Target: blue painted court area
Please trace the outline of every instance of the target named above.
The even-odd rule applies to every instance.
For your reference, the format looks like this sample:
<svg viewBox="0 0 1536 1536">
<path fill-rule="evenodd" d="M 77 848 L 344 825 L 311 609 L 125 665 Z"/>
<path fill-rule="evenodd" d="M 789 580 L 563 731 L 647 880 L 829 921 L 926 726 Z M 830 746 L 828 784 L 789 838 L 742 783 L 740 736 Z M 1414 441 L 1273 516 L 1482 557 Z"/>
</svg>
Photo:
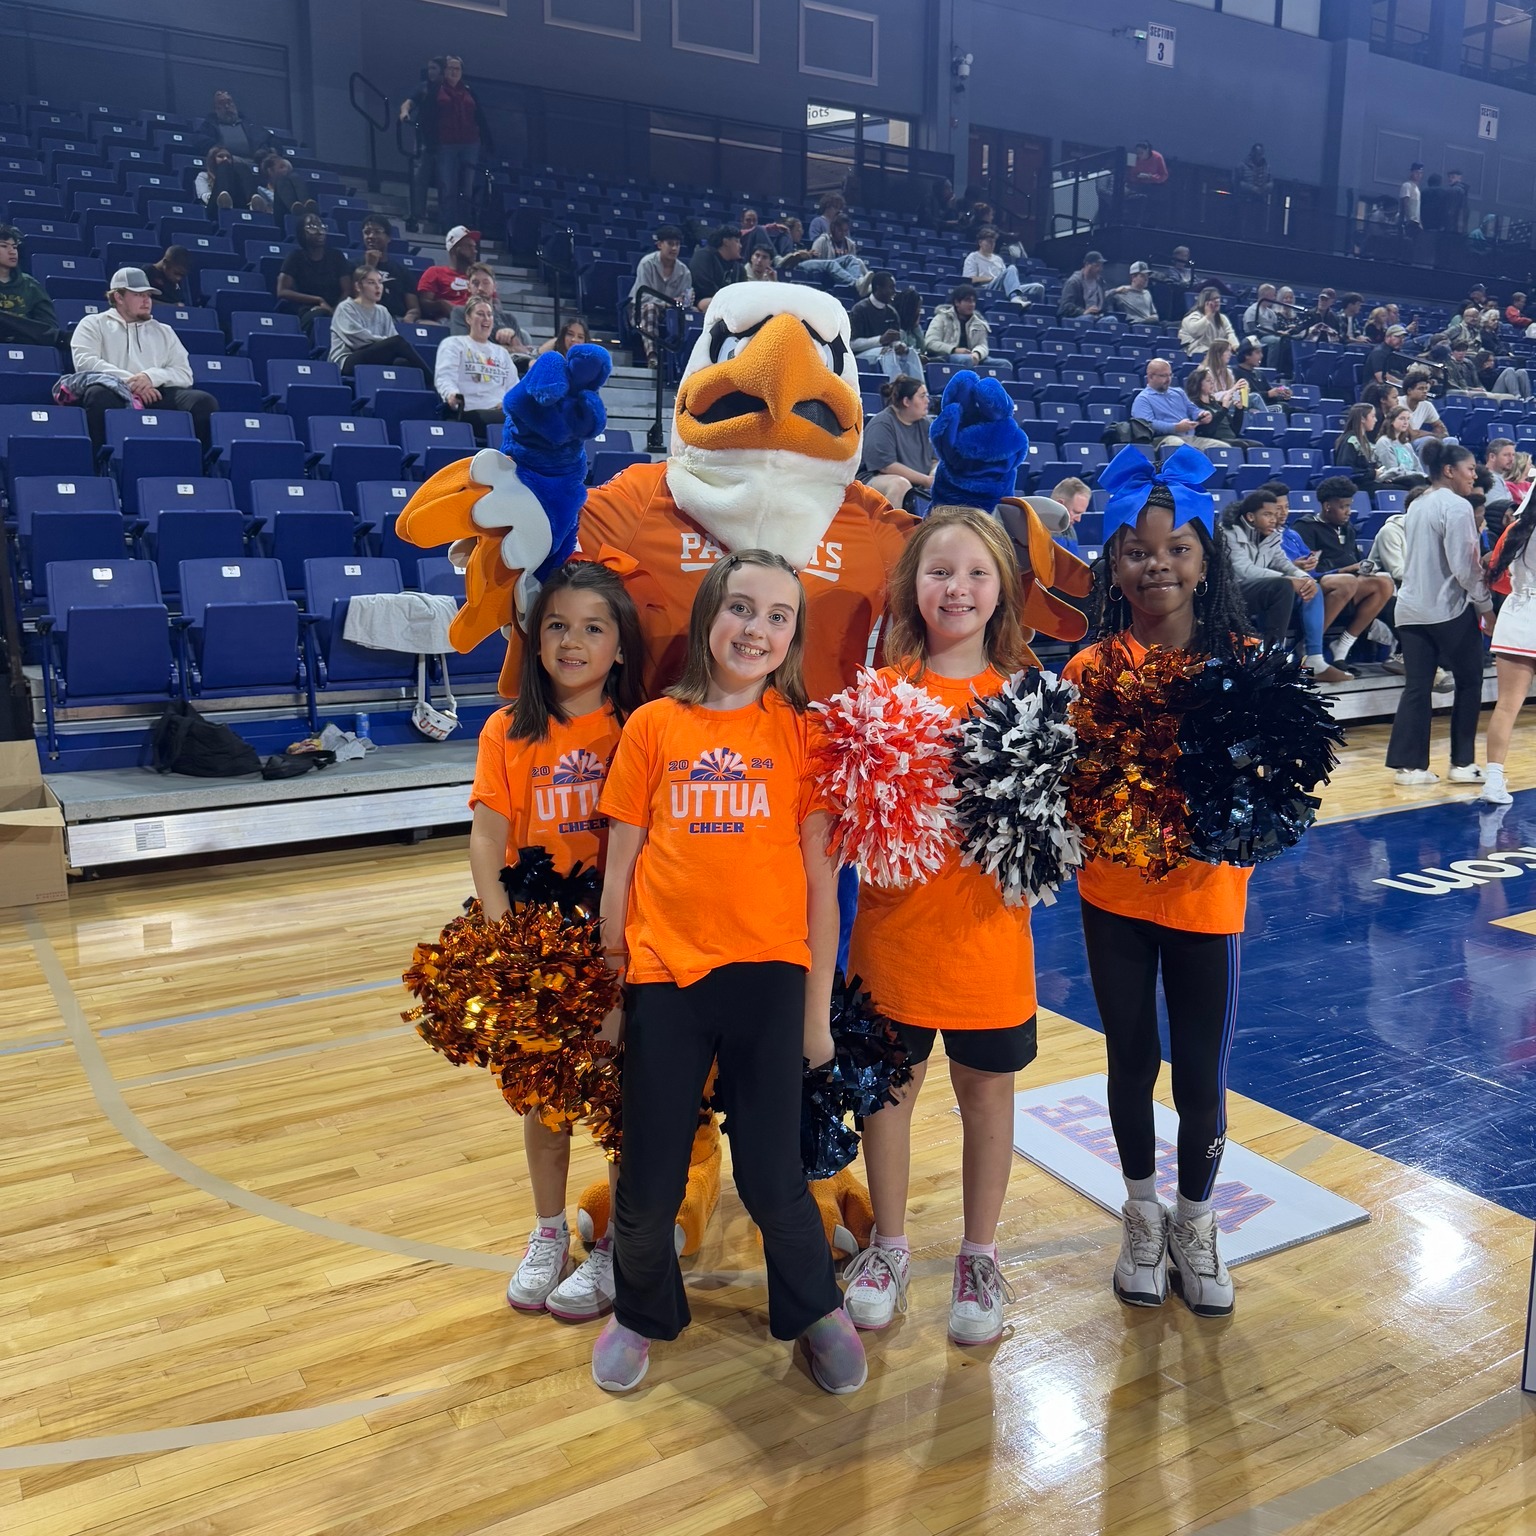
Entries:
<svg viewBox="0 0 1536 1536">
<path fill-rule="evenodd" d="M 1498 925 L 1499 920 L 1536 912 L 1536 790 L 1502 811 L 1471 804 L 1441 804 L 1313 828 L 1298 850 L 1255 872 L 1251 886 L 1238 1031 L 1229 1073 L 1230 1088 L 1339 1137 L 1435 1174 L 1529 1217 L 1536 1217 L 1536 936 Z M 1073 887 L 1052 908 L 1033 911 L 1040 1002 L 1072 1018 L 1097 1025 Z"/>
</svg>

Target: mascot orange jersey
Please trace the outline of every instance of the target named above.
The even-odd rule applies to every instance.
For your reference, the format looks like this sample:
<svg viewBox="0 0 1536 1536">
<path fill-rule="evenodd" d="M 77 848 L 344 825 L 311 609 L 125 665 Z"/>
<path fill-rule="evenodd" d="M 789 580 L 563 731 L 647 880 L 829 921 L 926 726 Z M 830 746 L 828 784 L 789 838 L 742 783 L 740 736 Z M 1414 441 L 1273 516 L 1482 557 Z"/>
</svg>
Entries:
<svg viewBox="0 0 1536 1536">
<path fill-rule="evenodd" d="M 798 568 L 808 599 L 806 678 L 812 697 L 826 697 L 852 682 L 881 613 L 885 581 L 915 520 L 854 479 L 859 465 L 863 414 L 846 313 L 831 295 L 802 285 L 745 283 L 724 288 L 713 299 L 677 392 L 670 454 L 667 462 L 634 466 L 586 494 L 577 525 L 580 552 L 616 568 L 636 602 L 647 647 L 647 689 L 653 692 L 679 675 L 691 603 L 703 575 L 724 551 L 766 546 Z M 454 644 L 465 651 L 501 628 L 510 640 L 500 691 L 514 694 L 521 647 L 517 621 L 535 587 L 530 574 L 550 554 L 551 538 L 540 498 L 544 479 L 527 471 L 514 397 L 532 381 L 532 373 L 508 398 L 516 462 L 490 450 L 441 470 L 416 492 L 396 525 L 400 536 L 423 547 L 473 540 L 466 564 L 466 603 L 452 626 Z M 1045 590 L 1050 585 L 1086 592 L 1086 570 L 1052 540 L 1027 505 L 1016 504 L 1027 529 L 1026 619 L 1035 627 L 1071 639 L 1082 632 L 1081 615 Z M 567 359 L 547 353 L 534 368 L 563 367 Z"/>
</svg>

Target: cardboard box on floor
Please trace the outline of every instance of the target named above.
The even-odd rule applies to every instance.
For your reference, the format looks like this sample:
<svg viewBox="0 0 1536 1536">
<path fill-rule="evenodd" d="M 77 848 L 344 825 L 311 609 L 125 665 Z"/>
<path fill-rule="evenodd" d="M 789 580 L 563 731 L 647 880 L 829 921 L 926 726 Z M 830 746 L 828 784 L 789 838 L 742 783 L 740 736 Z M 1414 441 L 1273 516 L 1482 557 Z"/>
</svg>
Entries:
<svg viewBox="0 0 1536 1536">
<path fill-rule="evenodd" d="M 64 900 L 67 896 L 64 819 L 58 803 L 43 781 L 37 749 L 32 741 L 0 742 L 0 908 Z"/>
</svg>

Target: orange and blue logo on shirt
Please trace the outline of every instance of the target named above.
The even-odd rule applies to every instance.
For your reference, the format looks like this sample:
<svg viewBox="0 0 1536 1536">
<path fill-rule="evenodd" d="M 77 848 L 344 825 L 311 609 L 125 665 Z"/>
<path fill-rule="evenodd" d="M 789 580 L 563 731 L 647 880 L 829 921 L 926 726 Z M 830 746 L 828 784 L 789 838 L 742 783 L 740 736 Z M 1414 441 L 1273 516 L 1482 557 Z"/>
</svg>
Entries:
<svg viewBox="0 0 1536 1536">
<path fill-rule="evenodd" d="M 606 766 L 601 758 L 586 748 L 576 748 L 559 757 L 549 783 L 535 785 L 535 810 L 538 820 L 547 825 L 556 825 L 561 834 L 585 831 L 602 831 L 607 825 L 607 819 L 596 814 L 598 802 L 606 775 Z"/>
<path fill-rule="evenodd" d="M 731 747 L 723 746 L 703 752 L 692 766 L 683 761 L 671 766 L 686 773 L 686 779 L 674 779 L 670 784 L 671 810 L 674 820 L 687 821 L 689 834 L 744 834 L 748 820 L 771 818 L 766 779 L 749 777 L 748 761 Z"/>
</svg>

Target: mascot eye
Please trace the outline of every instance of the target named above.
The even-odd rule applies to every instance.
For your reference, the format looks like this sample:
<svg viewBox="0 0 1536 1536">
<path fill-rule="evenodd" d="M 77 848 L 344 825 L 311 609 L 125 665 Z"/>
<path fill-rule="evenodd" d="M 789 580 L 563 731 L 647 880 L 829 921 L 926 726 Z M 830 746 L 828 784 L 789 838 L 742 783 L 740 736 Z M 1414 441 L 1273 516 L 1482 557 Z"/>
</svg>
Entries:
<svg viewBox="0 0 1536 1536">
<path fill-rule="evenodd" d="M 832 373 L 840 376 L 847 349 L 840 337 L 835 337 L 829 342 L 825 340 L 807 325 L 806 330 L 822 361 Z"/>
<path fill-rule="evenodd" d="M 718 363 L 728 361 L 739 355 L 753 341 L 753 334 L 737 335 L 728 333 L 717 341 L 713 354 L 713 361 Z"/>
</svg>

